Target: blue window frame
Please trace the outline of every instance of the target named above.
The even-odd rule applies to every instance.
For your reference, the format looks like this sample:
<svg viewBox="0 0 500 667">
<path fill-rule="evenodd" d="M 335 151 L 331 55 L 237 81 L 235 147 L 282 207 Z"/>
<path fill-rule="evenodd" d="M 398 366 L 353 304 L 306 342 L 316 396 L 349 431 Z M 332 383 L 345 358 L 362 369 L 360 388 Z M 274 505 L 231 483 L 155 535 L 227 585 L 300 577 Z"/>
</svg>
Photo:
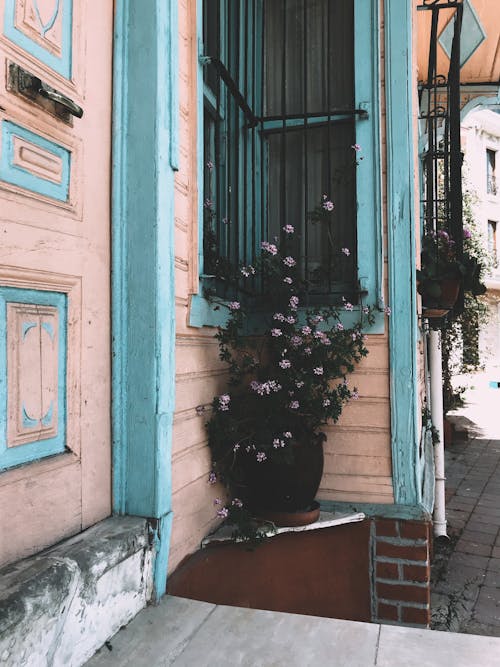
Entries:
<svg viewBox="0 0 500 667">
<path fill-rule="evenodd" d="M 296 228 L 297 247 L 292 250 L 300 262 L 304 278 L 310 286 L 310 299 L 323 302 L 334 301 L 345 295 L 352 301 L 381 305 L 382 263 L 382 235 L 380 186 L 379 95 L 379 17 L 377 0 L 343 0 L 333 3 L 323 0 L 255 1 L 199 0 L 200 31 L 199 110 L 205 121 L 199 124 L 199 179 L 204 188 L 200 196 L 199 243 L 200 293 L 192 298 L 191 324 L 195 326 L 220 324 L 222 312 L 213 310 L 203 296 L 206 287 L 224 296 L 224 288 L 217 280 L 218 271 L 224 274 L 226 263 L 249 262 L 258 254 L 261 240 L 280 235 L 282 224 L 293 223 Z M 324 192 L 336 203 L 335 249 L 328 247 L 331 236 L 313 229 L 307 214 L 319 203 Z M 383 330 L 383 318 L 377 317 L 372 332 Z M 350 257 L 340 256 L 341 247 L 350 247 Z M 340 267 L 339 256 L 344 268 L 331 270 L 334 258 Z M 352 148 L 356 143 L 363 148 L 358 154 Z M 337 177 L 342 170 L 344 181 Z"/>
</svg>

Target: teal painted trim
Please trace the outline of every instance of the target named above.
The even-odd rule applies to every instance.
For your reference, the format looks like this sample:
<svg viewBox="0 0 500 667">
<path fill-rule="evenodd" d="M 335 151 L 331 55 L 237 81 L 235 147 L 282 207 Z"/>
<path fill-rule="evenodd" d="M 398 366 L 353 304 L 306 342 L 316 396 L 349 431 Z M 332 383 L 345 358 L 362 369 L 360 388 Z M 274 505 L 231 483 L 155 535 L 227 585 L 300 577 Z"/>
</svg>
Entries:
<svg viewBox="0 0 500 667">
<path fill-rule="evenodd" d="M 40 23 L 40 34 L 42 38 L 57 20 L 57 9 L 62 12 L 62 45 L 60 57 L 49 51 L 39 44 L 31 39 L 15 26 L 16 0 L 6 0 L 4 18 L 4 35 L 14 43 L 52 69 L 68 79 L 72 77 L 72 38 L 73 16 L 73 0 L 66 0 L 62 4 L 57 0 L 57 6 L 48 22 L 43 26 L 36 3 L 34 7 Z"/>
<path fill-rule="evenodd" d="M 153 542 L 155 549 L 154 576 L 154 583 L 153 598 L 156 603 L 166 592 L 167 576 L 169 552 L 173 519 L 173 513 L 170 512 L 163 516 L 156 522 L 156 526 L 153 532 Z"/>
<path fill-rule="evenodd" d="M 64 452 L 66 448 L 66 368 L 67 346 L 67 295 L 62 293 L 5 287 L 0 287 L 0 470 L 4 470 L 9 468 Z M 54 437 L 30 442 L 12 447 L 7 447 L 8 382 L 7 373 L 7 303 L 18 303 L 51 306 L 57 309 L 59 321 L 58 344 L 58 398 L 57 433 Z M 23 425 L 28 428 L 35 428 L 40 421 L 31 418 L 26 411 L 23 404 Z M 53 409 L 52 403 L 47 413 L 41 420 L 45 426 L 52 413 Z M 32 323 L 25 323 L 22 330 L 24 336 L 33 327 Z"/>
<path fill-rule="evenodd" d="M 362 512 L 368 517 L 375 517 L 395 519 L 420 520 L 431 521 L 431 515 L 425 507 L 420 505 L 383 504 L 357 503 L 341 502 L 318 499 L 322 511 L 341 513 L 351 513 Z"/>
<path fill-rule="evenodd" d="M 128 459 L 127 403 L 128 351 L 129 347 L 127 322 L 129 317 L 127 291 L 127 269 L 128 225 L 121 222 L 127 220 L 128 172 L 128 86 L 127 69 L 128 55 L 130 48 L 128 36 L 128 4 L 122 2 L 117 4 L 115 12 L 113 53 L 113 114 L 112 125 L 113 145 L 112 168 L 112 271 L 111 276 L 112 314 L 112 449 L 113 471 L 112 480 L 114 513 L 126 514 L 127 484 L 126 466 Z"/>
<path fill-rule="evenodd" d="M 172 119 L 175 95 L 170 89 L 177 84 L 177 42 L 170 39 L 175 22 L 177 0 L 154 0 L 147 11 L 132 0 L 123 0 L 116 7 L 114 45 L 113 189 L 113 307 L 113 486 L 115 511 L 162 520 L 171 513 L 171 453 L 175 384 L 174 210 L 174 183 L 172 133 L 175 129 Z M 170 532 L 166 529 L 158 533 L 157 549 L 163 562 L 167 561 Z M 163 591 L 166 571 L 162 574 L 157 567 L 155 585 L 158 591 Z"/>
<path fill-rule="evenodd" d="M 368 118 L 355 118 L 356 141 L 362 148 L 360 155 L 364 157 L 357 167 L 357 234 L 358 276 L 361 288 L 367 291 L 366 303 L 381 306 L 383 261 L 381 171 L 380 118 L 381 109 L 380 98 L 380 45 L 379 38 L 380 30 L 379 1 L 355 0 L 354 8 L 355 26 L 355 107 L 367 111 Z"/>
<path fill-rule="evenodd" d="M 0 179 L 8 183 L 59 201 L 67 202 L 69 193 L 71 154 L 67 149 L 32 132 L 10 121 L 4 120 L 2 124 L 2 145 L 0 165 Z M 14 163 L 14 140 L 16 136 L 48 152 L 61 160 L 62 164 L 61 182 L 57 183 L 36 175 Z"/>
<path fill-rule="evenodd" d="M 178 75 L 170 76 L 169 95 L 169 102 L 170 104 L 169 113 L 170 153 L 170 165 L 173 170 L 177 171 L 179 168 L 179 92 Z M 178 53 L 179 47 L 178 43 L 179 35 L 178 12 L 178 2 L 170 2 L 169 6 L 170 10 L 168 42 L 168 59 L 172 73 L 178 73 L 179 69 L 179 62 Z"/>
<path fill-rule="evenodd" d="M 412 5 L 409 1 L 385 0 L 386 117 L 387 121 L 387 185 L 389 296 L 392 313 L 389 322 L 392 459 L 395 504 L 418 506 L 421 502 L 421 493 L 418 483 L 418 430 L 419 410 L 417 390 L 417 333 L 418 329 L 416 296 L 415 215 L 414 191 L 415 187 L 413 131 L 413 97 L 414 72 L 412 62 Z"/>
<path fill-rule="evenodd" d="M 204 172 L 205 165 L 203 164 L 204 148 L 204 130 L 203 126 L 204 112 L 204 88 L 203 67 L 201 63 L 200 57 L 204 55 L 203 32 L 203 0 L 196 0 L 197 37 L 198 49 L 197 69 L 196 73 L 197 93 L 197 148 L 196 163 L 198 167 L 197 171 L 198 195 L 197 207 L 198 213 L 197 217 L 198 225 L 198 272 L 200 276 L 204 274 L 203 239 L 203 194 Z M 202 326 L 204 322 L 198 323 L 196 319 L 193 320 L 192 314 L 190 311 L 190 326 Z M 201 282 L 198 288 L 201 289 Z"/>
</svg>

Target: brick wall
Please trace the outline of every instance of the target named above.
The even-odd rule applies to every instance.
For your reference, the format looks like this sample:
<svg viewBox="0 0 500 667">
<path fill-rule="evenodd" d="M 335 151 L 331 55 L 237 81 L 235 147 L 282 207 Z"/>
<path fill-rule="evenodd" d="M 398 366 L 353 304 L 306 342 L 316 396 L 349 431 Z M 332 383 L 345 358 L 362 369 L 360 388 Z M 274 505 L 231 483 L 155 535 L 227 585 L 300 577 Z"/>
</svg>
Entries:
<svg viewBox="0 0 500 667">
<path fill-rule="evenodd" d="M 373 519 L 371 529 L 372 560 L 373 566 L 372 578 L 373 621 L 397 623 L 427 627 L 430 621 L 430 566 L 431 522 L 379 519 Z"/>
</svg>

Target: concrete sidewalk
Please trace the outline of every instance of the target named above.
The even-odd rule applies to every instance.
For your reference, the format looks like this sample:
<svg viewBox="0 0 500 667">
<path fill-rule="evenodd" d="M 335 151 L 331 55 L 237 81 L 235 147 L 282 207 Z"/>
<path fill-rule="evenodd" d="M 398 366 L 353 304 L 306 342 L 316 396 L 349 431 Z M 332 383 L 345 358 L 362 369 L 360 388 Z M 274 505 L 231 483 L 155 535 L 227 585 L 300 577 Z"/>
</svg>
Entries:
<svg viewBox="0 0 500 667">
<path fill-rule="evenodd" d="M 500 663 L 500 638 L 487 637 L 356 622 L 216 605 L 166 595 L 159 606 L 146 608 L 87 663 L 87 667 L 151 667 L 172 665 L 176 667 L 327 667 L 441 667 L 447 664 L 456 667 L 498 667 Z"/>
</svg>

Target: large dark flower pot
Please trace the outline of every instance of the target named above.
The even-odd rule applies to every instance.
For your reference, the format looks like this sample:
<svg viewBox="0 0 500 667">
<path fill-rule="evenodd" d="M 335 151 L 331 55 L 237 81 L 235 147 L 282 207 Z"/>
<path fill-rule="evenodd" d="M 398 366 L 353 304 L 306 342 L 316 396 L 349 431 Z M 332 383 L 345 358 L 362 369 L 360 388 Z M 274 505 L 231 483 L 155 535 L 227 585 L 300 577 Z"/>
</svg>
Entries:
<svg viewBox="0 0 500 667">
<path fill-rule="evenodd" d="M 318 437 L 307 443 L 294 442 L 289 445 L 293 452 L 293 461 L 289 463 L 269 460 L 259 463 L 254 456 L 247 456 L 244 463 L 245 483 L 240 492 L 247 506 L 258 516 L 272 521 L 278 525 L 301 525 L 315 521 L 319 513 L 319 506 L 314 501 L 322 477 L 323 467 L 323 437 Z"/>
</svg>

